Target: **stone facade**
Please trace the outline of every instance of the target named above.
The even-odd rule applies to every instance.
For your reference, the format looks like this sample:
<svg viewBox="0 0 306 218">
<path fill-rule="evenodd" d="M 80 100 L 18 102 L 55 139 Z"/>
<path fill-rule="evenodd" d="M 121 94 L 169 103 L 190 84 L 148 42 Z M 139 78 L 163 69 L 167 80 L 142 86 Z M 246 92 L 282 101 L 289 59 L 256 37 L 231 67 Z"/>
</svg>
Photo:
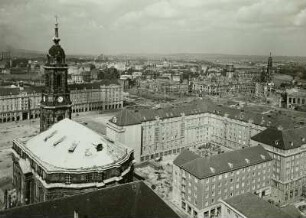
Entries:
<svg viewBox="0 0 306 218">
<path fill-rule="evenodd" d="M 250 138 L 265 129 L 268 121 L 263 118 L 255 123 L 253 118 L 242 113 L 234 116 L 217 110 L 211 112 L 207 111 L 202 111 L 191 108 L 189 112 L 198 111 L 191 114 L 186 113 L 182 110 L 181 115 L 171 115 L 171 110 L 162 117 L 157 116 L 159 109 L 150 113 L 156 113 L 156 119 L 147 119 L 134 125 L 127 125 L 121 126 L 114 122 L 108 122 L 106 133 L 112 140 L 121 142 L 133 148 L 135 152 L 135 160 L 140 162 L 150 160 L 164 156 L 174 154 L 179 154 L 181 150 L 191 147 L 201 146 L 205 143 L 212 143 L 236 149 L 250 146 Z M 134 112 L 127 116 L 133 116 Z"/>
<path fill-rule="evenodd" d="M 72 113 L 79 113 L 89 111 L 95 111 L 97 110 L 104 111 L 116 109 L 121 109 L 123 106 L 123 88 L 119 85 L 112 84 L 110 85 L 100 85 L 93 88 L 82 88 L 74 89 L 70 88 L 70 98 L 72 102 L 72 106 L 71 107 Z M 12 122 L 21 120 L 34 119 L 40 117 L 40 102 L 42 98 L 41 90 L 37 90 L 35 93 L 32 89 L 31 91 L 25 89 L 20 91 L 17 93 L 0 96 L 0 123 L 8 122 Z M 82 84 L 82 86 L 86 84 Z"/>
<path fill-rule="evenodd" d="M 18 140 L 14 140 L 13 143 L 12 155 L 13 163 L 13 185 L 16 189 L 17 193 L 17 199 L 18 205 L 36 203 L 72 195 L 79 193 L 93 191 L 104 187 L 108 187 L 117 184 L 129 182 L 133 180 L 133 153 L 131 152 L 124 156 L 121 161 L 111 166 L 108 166 L 104 168 L 78 169 L 73 170 L 63 169 L 61 171 L 53 172 L 49 169 L 47 165 L 41 165 L 34 159 L 32 154 L 27 150 L 22 142 Z"/>
</svg>

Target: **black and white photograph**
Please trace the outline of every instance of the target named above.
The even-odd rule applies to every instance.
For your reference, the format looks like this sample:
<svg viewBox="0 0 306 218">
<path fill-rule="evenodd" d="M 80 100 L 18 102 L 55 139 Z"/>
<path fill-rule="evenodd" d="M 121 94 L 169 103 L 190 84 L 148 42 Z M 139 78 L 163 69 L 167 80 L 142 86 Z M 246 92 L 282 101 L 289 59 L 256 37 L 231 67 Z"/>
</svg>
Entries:
<svg viewBox="0 0 306 218">
<path fill-rule="evenodd" d="M 306 218 L 306 0 L 0 0 L 0 218 Z"/>
</svg>

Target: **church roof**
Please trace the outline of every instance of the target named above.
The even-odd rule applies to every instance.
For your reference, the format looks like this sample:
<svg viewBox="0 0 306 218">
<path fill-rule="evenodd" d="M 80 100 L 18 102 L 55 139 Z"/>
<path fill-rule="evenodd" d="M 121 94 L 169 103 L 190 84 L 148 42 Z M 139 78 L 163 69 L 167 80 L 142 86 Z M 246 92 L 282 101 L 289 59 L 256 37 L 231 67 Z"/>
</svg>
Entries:
<svg viewBox="0 0 306 218">
<path fill-rule="evenodd" d="M 63 49 L 59 44 L 54 44 L 56 45 L 52 45 L 52 46 L 49 50 L 49 54 L 50 56 L 55 58 L 56 57 L 61 58 L 65 58 L 65 53 Z"/>
<path fill-rule="evenodd" d="M 72 217 L 77 213 L 79 217 L 97 217 L 146 218 L 156 218 L 160 217 L 175 218 L 179 218 L 179 216 L 156 194 L 144 183 L 141 181 L 133 182 L 108 188 L 104 188 L 100 190 L 49 201 L 0 211 L 0 217 L 12 218 L 19 217 L 35 218 L 40 217 Z"/>
<path fill-rule="evenodd" d="M 83 169 L 99 167 L 104 167 L 108 165 L 114 164 L 118 161 L 126 157 L 129 151 L 128 148 L 123 147 L 123 145 L 115 143 L 102 136 L 88 128 L 67 118 L 56 123 L 47 130 L 41 133 L 27 141 L 24 147 L 34 158 L 44 166 L 50 169 Z"/>
</svg>

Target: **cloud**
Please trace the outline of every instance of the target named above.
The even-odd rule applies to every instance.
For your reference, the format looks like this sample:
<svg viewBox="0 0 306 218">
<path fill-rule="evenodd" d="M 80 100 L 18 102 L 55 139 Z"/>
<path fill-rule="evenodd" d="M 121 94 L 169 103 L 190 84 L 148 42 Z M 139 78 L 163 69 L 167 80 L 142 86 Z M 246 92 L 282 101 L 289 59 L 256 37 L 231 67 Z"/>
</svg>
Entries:
<svg viewBox="0 0 306 218">
<path fill-rule="evenodd" d="M 68 52 L 86 53 L 115 52 L 182 52 L 186 51 L 207 52 L 227 52 L 231 53 L 244 52 L 248 54 L 266 52 L 267 48 L 283 54 L 306 54 L 306 45 L 299 40 L 306 35 L 306 0 L 187 0 L 55 0 L 51 1 L 45 0 L 1 0 L 0 5 L 0 36 L 3 36 L 0 43 L 19 46 L 29 49 L 38 50 L 46 50 L 50 43 L 53 34 L 54 14 L 59 15 L 61 41 Z M 300 39 L 295 41 L 291 39 Z"/>
<path fill-rule="evenodd" d="M 305 28 L 306 24 L 306 9 L 305 9 L 301 11 L 295 16 L 294 21 L 293 21 L 296 26 L 300 26 L 302 27 L 304 26 Z"/>
</svg>

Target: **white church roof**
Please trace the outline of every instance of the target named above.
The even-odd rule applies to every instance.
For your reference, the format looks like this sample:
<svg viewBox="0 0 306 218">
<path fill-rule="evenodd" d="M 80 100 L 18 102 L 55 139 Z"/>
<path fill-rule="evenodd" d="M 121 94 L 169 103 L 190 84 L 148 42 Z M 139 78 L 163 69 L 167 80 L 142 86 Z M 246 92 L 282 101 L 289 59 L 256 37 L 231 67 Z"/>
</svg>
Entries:
<svg viewBox="0 0 306 218">
<path fill-rule="evenodd" d="M 76 122 L 66 118 L 55 124 L 45 131 L 27 141 L 25 145 L 28 151 L 46 167 L 51 165 L 56 168 L 71 169 L 81 169 L 101 167 L 112 164 L 125 157 L 127 153 L 127 149 L 121 145 L 115 144 L 88 128 Z"/>
</svg>

